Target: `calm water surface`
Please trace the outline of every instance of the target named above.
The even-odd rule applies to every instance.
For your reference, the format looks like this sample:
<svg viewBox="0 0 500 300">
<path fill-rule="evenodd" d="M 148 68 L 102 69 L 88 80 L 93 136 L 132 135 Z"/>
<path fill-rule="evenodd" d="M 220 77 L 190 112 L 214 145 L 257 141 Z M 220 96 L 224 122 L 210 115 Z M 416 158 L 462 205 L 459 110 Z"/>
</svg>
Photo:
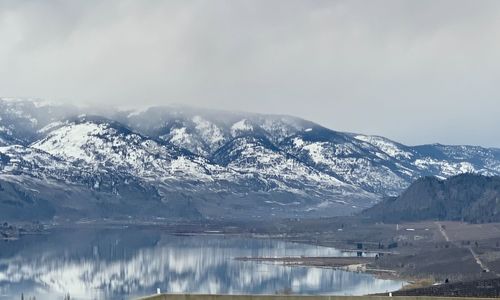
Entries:
<svg viewBox="0 0 500 300">
<path fill-rule="evenodd" d="M 0 242 L 0 299 L 21 299 L 21 292 L 27 298 L 34 295 L 38 299 L 63 299 L 63 294 L 70 293 L 72 299 L 127 299 L 155 293 L 158 287 L 162 292 L 181 293 L 266 294 L 287 291 L 298 294 L 356 295 L 395 290 L 403 286 L 400 281 L 378 279 L 370 275 L 323 268 L 307 267 L 289 267 L 273 264 L 237 261 L 234 257 L 251 256 L 335 256 L 342 255 L 337 249 L 270 240 L 222 236 L 177 236 L 164 234 L 157 230 L 137 229 L 92 229 L 64 230 L 60 229 L 46 235 L 24 237 L 19 241 Z"/>
</svg>

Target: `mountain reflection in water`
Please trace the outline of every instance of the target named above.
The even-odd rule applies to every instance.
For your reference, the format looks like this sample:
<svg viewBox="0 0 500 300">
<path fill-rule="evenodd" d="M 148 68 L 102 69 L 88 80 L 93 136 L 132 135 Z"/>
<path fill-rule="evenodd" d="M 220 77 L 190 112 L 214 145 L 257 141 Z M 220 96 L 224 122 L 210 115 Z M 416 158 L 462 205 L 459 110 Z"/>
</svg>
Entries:
<svg viewBox="0 0 500 300">
<path fill-rule="evenodd" d="M 295 294 L 319 294 L 356 295 L 400 289 L 402 282 L 378 279 L 370 275 L 323 268 L 305 267 L 288 267 L 272 264 L 234 260 L 235 257 L 250 256 L 336 256 L 342 254 L 335 249 L 273 240 L 220 236 L 178 236 L 163 234 L 157 229 L 97 229 L 57 230 L 48 235 L 26 236 L 19 241 L 0 242 L 0 299 L 20 299 L 22 292 L 25 296 L 35 296 L 39 299 L 62 299 L 62 295 L 70 293 L 72 299 L 127 299 L 137 296 L 152 294 L 159 288 L 164 292 L 179 293 L 257 294 L 273 294 L 277 292 L 290 291 Z"/>
</svg>

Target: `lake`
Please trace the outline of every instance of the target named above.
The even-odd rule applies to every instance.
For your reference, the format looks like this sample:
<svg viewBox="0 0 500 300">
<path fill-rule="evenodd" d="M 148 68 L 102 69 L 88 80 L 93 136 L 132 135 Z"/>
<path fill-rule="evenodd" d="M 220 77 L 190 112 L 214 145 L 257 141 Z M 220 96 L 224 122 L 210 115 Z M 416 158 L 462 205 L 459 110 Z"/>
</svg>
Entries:
<svg viewBox="0 0 500 300">
<path fill-rule="evenodd" d="M 271 294 L 289 292 L 296 294 L 339 295 L 358 295 L 396 290 L 402 287 L 402 281 L 379 279 L 369 274 L 350 272 L 325 268 L 294 266 L 283 266 L 277 264 L 235 260 L 234 257 L 255 256 L 339 256 L 344 254 L 333 248 L 271 240 L 218 235 L 180 236 L 167 234 L 155 229 L 86 229 L 58 229 L 44 235 L 23 236 L 20 240 L 0 242 L 0 299 L 20 299 L 23 292 L 25 300 L 35 295 L 37 300 L 51 299 L 62 299 L 68 292 L 72 299 L 132 299 L 137 296 L 154 294 L 159 287 L 162 292 L 179 293 L 256 294 Z"/>
</svg>

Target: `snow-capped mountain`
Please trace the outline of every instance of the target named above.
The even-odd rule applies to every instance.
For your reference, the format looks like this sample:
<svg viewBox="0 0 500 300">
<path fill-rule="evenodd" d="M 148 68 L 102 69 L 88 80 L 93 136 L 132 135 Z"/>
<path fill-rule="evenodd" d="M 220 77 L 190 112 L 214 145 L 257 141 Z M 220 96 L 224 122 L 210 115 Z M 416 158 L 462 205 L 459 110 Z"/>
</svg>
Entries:
<svg viewBox="0 0 500 300">
<path fill-rule="evenodd" d="M 312 122 L 288 116 L 225 112 L 178 107 L 156 107 L 142 110 L 99 113 L 94 109 L 77 108 L 26 100 L 0 99 L 0 218 L 101 217 L 131 216 L 180 218 L 249 218 L 319 216 L 347 214 L 374 204 L 383 196 L 398 194 L 420 176 L 434 175 L 443 178 L 466 172 L 500 175 L 500 150 L 469 146 L 426 145 L 410 147 L 379 137 L 333 131 Z"/>
</svg>

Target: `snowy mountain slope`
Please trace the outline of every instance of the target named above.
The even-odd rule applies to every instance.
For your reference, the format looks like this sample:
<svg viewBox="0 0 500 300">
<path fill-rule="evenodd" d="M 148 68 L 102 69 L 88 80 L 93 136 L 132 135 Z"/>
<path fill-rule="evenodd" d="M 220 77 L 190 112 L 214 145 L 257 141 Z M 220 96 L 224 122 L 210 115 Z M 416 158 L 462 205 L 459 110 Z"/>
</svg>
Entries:
<svg viewBox="0 0 500 300">
<path fill-rule="evenodd" d="M 383 196 L 398 194 L 419 177 L 432 175 L 444 178 L 466 172 L 500 176 L 500 150 L 471 146 L 452 146 L 438 145 L 406 146 L 382 137 L 333 131 L 312 122 L 288 116 L 225 112 L 179 107 L 157 107 L 135 111 L 123 111 L 93 115 L 80 115 L 85 109 L 21 100 L 0 98 L 0 186 L 0 210 L 18 212 L 19 217 L 30 215 L 20 212 L 30 207 L 44 212 L 43 216 L 68 215 L 74 216 L 145 215 L 162 217 L 211 218 L 231 217 L 244 218 L 327 216 L 346 214 L 374 204 Z M 88 109 L 94 114 L 98 109 Z"/>
<path fill-rule="evenodd" d="M 428 175 L 433 175 L 439 172 L 438 176 L 443 178 L 462 173 L 467 172 L 479 173 L 485 175 L 498 175 L 500 171 L 500 150 L 493 148 L 485 148 L 474 146 L 450 146 L 437 144 L 418 146 L 414 147 L 419 156 L 413 163 L 420 168 L 427 168 Z"/>
<path fill-rule="evenodd" d="M 149 178 L 162 179 L 171 177 L 188 176 L 192 178 L 209 180 L 210 171 L 216 171 L 218 168 L 209 164 L 206 160 L 174 146 L 165 145 L 136 133 L 117 123 L 103 119 L 83 116 L 74 121 L 69 122 L 48 132 L 44 138 L 31 145 L 32 148 L 38 149 L 70 162 L 82 162 L 87 166 L 97 169 L 106 166 L 111 166 L 116 170 L 127 172 L 142 178 Z"/>
<path fill-rule="evenodd" d="M 237 171 L 241 173 L 249 173 L 266 180 L 266 189 L 280 189 L 289 191 L 293 189 L 298 194 L 306 194 L 317 191 L 319 186 L 323 190 L 333 193 L 337 193 L 339 197 L 343 195 L 363 194 L 363 190 L 351 185 L 345 183 L 333 177 L 323 173 L 305 164 L 288 154 L 275 147 L 271 142 L 263 137 L 249 135 L 236 138 L 221 148 L 214 154 L 213 159 L 218 164 Z"/>
<path fill-rule="evenodd" d="M 392 193 L 396 193 L 405 187 L 409 177 L 404 168 L 395 166 L 393 159 L 385 153 L 370 144 L 366 144 L 352 138 L 346 134 L 336 132 L 317 126 L 294 135 L 283 141 L 280 145 L 283 149 L 299 158 L 303 161 L 321 171 L 336 177 L 340 180 L 360 187 L 368 191 L 380 194 Z"/>
<path fill-rule="evenodd" d="M 0 147 L 0 217 L 5 220 L 20 219 L 26 218 L 37 219 L 51 218 L 57 215 L 66 217 L 103 216 L 108 216 L 118 212 L 131 214 L 161 203 L 156 187 L 127 174 L 108 169 L 92 170 L 81 164 L 74 164 L 58 158 L 37 149 L 17 145 L 13 146 Z"/>
<path fill-rule="evenodd" d="M 113 117 L 134 130 L 172 143 L 180 147 L 187 149 L 196 154 L 209 156 L 233 138 L 248 134 L 264 136 L 276 144 L 288 136 L 309 126 L 314 123 L 297 118 L 286 116 L 251 114 L 196 109 L 185 107 L 153 107 L 148 109 L 130 112 L 124 112 Z"/>
<path fill-rule="evenodd" d="M 255 164 L 257 169 L 237 164 L 218 164 L 169 144 L 165 144 L 133 132 L 116 123 L 97 118 L 81 117 L 74 121 L 70 121 L 58 126 L 53 126 L 53 130 L 46 133 L 46 137 L 31 146 L 32 148 L 48 153 L 62 160 L 84 165 L 93 170 L 107 168 L 128 174 L 155 184 L 161 195 L 171 197 L 173 192 L 188 194 L 199 191 L 205 194 L 212 193 L 214 197 L 221 197 L 221 193 L 229 193 L 241 198 L 253 193 L 282 193 L 285 200 L 299 204 L 303 201 L 307 202 L 309 210 L 314 210 L 317 205 L 345 205 L 347 200 L 364 200 L 358 206 L 362 207 L 374 202 L 375 196 L 360 189 L 341 182 L 334 178 L 299 163 L 284 153 L 271 151 L 277 149 L 258 148 L 252 159 L 260 160 L 260 164 Z M 246 140 L 240 145 L 250 152 L 253 145 Z M 268 198 L 253 194 L 253 198 L 262 198 L 260 205 L 271 202 Z M 267 163 L 268 172 L 263 172 L 263 167 Z M 241 154 L 250 159 L 250 153 Z M 315 195 L 317 199 L 313 201 L 311 195 Z M 224 151 L 218 151 L 220 158 Z"/>
<path fill-rule="evenodd" d="M 34 141 L 38 138 L 38 130 L 50 123 L 69 117 L 77 112 L 76 107 L 52 104 L 39 100 L 29 100 L 5 98 L 0 98 L 0 143 L 4 140 L 8 141 L 5 145 L 20 144 L 26 145 Z"/>
<path fill-rule="evenodd" d="M 472 157 L 470 153 L 475 148 L 470 146 L 451 146 L 429 145 L 413 147 L 403 145 L 381 137 L 338 132 L 327 129 L 311 122 L 292 117 L 282 116 L 235 113 L 201 110 L 182 107 L 172 107 L 168 108 L 152 108 L 131 113 L 121 119 L 136 131 L 164 139 L 200 155 L 210 158 L 219 149 L 239 136 L 249 135 L 265 137 L 275 146 L 318 170 L 345 182 L 362 188 L 372 193 L 396 195 L 413 181 L 421 176 L 432 175 L 446 177 L 466 172 L 477 172 L 490 175 L 499 173 L 499 160 L 495 150 L 477 147 L 476 156 Z M 206 138 L 214 135 L 197 131 L 193 122 L 193 118 L 205 119 L 216 131 L 216 143 L 212 143 Z M 458 155 L 446 155 L 441 147 L 453 148 Z"/>
<path fill-rule="evenodd" d="M 435 176 L 444 178 L 464 173 L 477 173 L 485 175 L 498 175 L 500 171 L 500 150 L 493 148 L 486 148 L 475 146 L 452 146 L 437 144 L 425 145 L 410 147 L 402 145 L 381 137 L 369 137 L 357 135 L 357 139 L 365 140 L 369 139 L 370 143 L 396 160 L 398 165 L 403 165 L 405 168 L 413 170 L 412 181 L 423 176 Z"/>
<path fill-rule="evenodd" d="M 122 183 L 142 185 L 146 188 L 148 185 L 137 178 L 132 176 L 127 172 L 121 173 L 115 169 L 100 168 L 96 170 L 89 166 L 78 163 L 74 163 L 58 158 L 38 149 L 17 145 L 12 146 L 0 147 L 0 175 L 4 175 L 3 179 L 7 180 L 7 178 L 13 179 L 17 177 L 30 178 L 42 181 L 50 181 L 55 182 L 63 186 L 66 184 L 74 184 L 86 189 L 97 192 L 103 192 L 113 194 L 118 194 L 116 187 Z"/>
</svg>

